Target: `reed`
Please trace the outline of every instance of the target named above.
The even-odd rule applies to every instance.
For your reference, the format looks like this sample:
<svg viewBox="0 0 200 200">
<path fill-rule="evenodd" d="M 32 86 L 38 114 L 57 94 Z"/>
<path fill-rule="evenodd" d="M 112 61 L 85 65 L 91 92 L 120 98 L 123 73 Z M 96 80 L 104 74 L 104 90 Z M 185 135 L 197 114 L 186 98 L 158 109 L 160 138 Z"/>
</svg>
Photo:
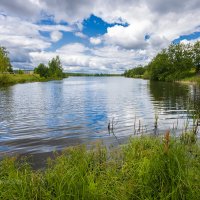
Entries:
<svg viewBox="0 0 200 200">
<path fill-rule="evenodd" d="M 47 78 L 41 77 L 37 74 L 0 74 L 0 86 L 14 85 L 15 84 L 19 83 L 36 82 L 42 82 L 46 81 L 53 80 L 53 78 Z"/>
<path fill-rule="evenodd" d="M 33 171 L 26 160 L 18 161 L 14 158 L 6 158 L 0 162 L 0 199 L 80 199 L 126 199 L 196 199 L 200 199 L 200 152 L 199 143 L 185 144 L 170 136 L 169 130 L 164 137 L 143 137 L 131 138 L 128 144 L 114 148 L 108 149 L 101 143 L 92 146 L 89 150 L 84 146 L 72 147 L 67 149 L 60 155 L 56 155 L 56 159 L 48 159 L 48 166 L 44 171 L 39 170 Z"/>
</svg>

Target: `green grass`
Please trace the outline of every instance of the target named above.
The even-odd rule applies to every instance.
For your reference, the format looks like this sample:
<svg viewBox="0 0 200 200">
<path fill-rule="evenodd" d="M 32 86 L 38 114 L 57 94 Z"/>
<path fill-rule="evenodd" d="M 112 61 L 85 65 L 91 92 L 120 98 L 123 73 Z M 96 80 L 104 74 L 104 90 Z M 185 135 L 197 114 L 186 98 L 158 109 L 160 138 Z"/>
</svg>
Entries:
<svg viewBox="0 0 200 200">
<path fill-rule="evenodd" d="M 48 78 L 40 77 L 40 75 L 36 74 L 0 74 L 0 86 L 11 85 L 19 83 L 34 82 L 39 82 L 52 80 L 57 78 Z"/>
<path fill-rule="evenodd" d="M 35 74 L 34 75 L 26 74 L 0 74 L 0 85 L 10 85 L 18 83 L 32 82 L 39 81 L 43 81 L 43 78 L 40 78 L 40 76 Z"/>
<path fill-rule="evenodd" d="M 184 80 L 181 81 L 186 82 L 190 82 L 199 83 L 200 85 L 200 75 L 195 75 L 193 76 L 182 79 Z"/>
<path fill-rule="evenodd" d="M 129 144 L 117 148 L 107 149 L 99 143 L 88 150 L 85 146 L 74 147 L 66 149 L 61 155 L 57 155 L 55 160 L 48 159 L 48 168 L 42 171 L 33 171 L 26 161 L 17 161 L 16 158 L 6 158 L 0 162 L 0 199 L 66 199 L 84 199 L 88 200 L 93 199 L 120 199 L 124 200 L 129 199 L 172 199 L 176 200 L 183 199 L 200 199 L 200 151 L 199 144 L 184 144 L 178 139 L 171 139 L 168 146 L 164 138 L 146 137 L 130 139 Z"/>
</svg>

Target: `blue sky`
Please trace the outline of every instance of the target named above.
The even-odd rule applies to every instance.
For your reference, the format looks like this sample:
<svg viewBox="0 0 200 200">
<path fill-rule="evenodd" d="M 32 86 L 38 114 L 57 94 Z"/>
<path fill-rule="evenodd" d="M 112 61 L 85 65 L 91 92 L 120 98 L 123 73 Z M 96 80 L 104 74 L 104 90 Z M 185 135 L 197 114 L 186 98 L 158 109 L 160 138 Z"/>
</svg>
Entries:
<svg viewBox="0 0 200 200">
<path fill-rule="evenodd" d="M 186 35 L 182 35 L 178 37 L 178 38 L 173 41 L 173 43 L 179 43 L 184 40 L 190 41 L 195 40 L 200 38 L 200 32 L 196 32 Z"/>
<path fill-rule="evenodd" d="M 189 3 L 185 0 L 168 0 L 164 2 L 160 0 L 153 0 L 150 2 L 146 0 L 139 1 L 131 0 L 121 0 L 114 2 L 110 0 L 81 1 L 59 0 L 53 0 L 49 1 L 45 0 L 27 0 L 25 5 L 22 0 L 12 2 L 5 0 L 1 0 L 0 5 L 0 45 L 6 47 L 9 51 L 12 64 L 15 68 L 32 69 L 37 66 L 40 62 L 47 64 L 49 60 L 59 54 L 65 71 L 74 72 L 101 73 L 121 73 L 125 70 L 139 65 L 148 63 L 162 48 L 166 48 L 170 43 L 189 42 L 193 43 L 200 39 L 200 18 L 199 14 L 200 4 L 199 0 L 191 0 Z"/>
<path fill-rule="evenodd" d="M 78 36 L 72 32 L 69 32 L 61 31 L 62 35 L 63 35 L 61 39 L 58 41 L 52 44 L 50 48 L 47 49 L 47 51 L 54 51 L 57 49 L 58 49 L 66 44 L 73 43 L 81 43 L 88 47 L 92 47 L 92 45 L 88 39 L 86 38 L 102 36 L 103 35 L 107 32 L 107 28 L 112 27 L 118 25 L 125 27 L 129 26 L 128 25 L 127 23 L 108 23 L 104 21 L 100 18 L 92 14 L 88 17 L 88 18 L 83 20 L 82 25 L 82 32 L 81 32 L 84 36 L 82 37 Z M 56 25 L 55 21 L 51 18 L 47 18 L 49 19 L 39 21 L 37 24 L 44 25 Z M 50 33 L 52 32 L 48 31 L 40 31 L 41 36 L 47 37 L 49 40 L 51 36 Z M 65 22 L 61 22 L 60 25 L 69 25 L 69 24 Z"/>
</svg>

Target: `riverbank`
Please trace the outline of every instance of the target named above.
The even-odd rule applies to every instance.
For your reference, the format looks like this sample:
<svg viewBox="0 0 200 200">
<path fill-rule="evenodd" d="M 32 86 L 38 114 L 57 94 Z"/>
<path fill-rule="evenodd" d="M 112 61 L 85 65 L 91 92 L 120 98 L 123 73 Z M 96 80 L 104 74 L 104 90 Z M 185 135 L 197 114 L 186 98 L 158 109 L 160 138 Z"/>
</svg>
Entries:
<svg viewBox="0 0 200 200">
<path fill-rule="evenodd" d="M 36 82 L 43 82 L 53 80 L 55 80 L 55 79 L 56 78 L 48 78 L 40 77 L 40 75 L 36 74 L 0 74 L 0 86 L 13 85 L 19 83 Z M 57 79 L 56 80 L 60 80 L 61 79 Z"/>
<path fill-rule="evenodd" d="M 197 84 L 195 83 L 200 84 L 200 75 L 193 75 L 195 76 L 187 77 L 185 78 L 180 81 L 180 82 L 187 83 L 193 83 Z"/>
<path fill-rule="evenodd" d="M 199 144 L 188 143 L 176 138 L 169 139 L 169 134 L 166 134 L 165 138 L 157 137 L 143 137 L 131 139 L 127 145 L 116 148 L 108 149 L 99 143 L 87 150 L 85 146 L 81 146 L 67 149 L 60 155 L 56 155 L 54 160 L 49 159 L 47 168 L 42 171 L 33 171 L 25 161 L 16 161 L 16 158 L 7 158 L 0 162 L 0 198 L 3 199 L 124 199 L 200 199 L 200 149 Z"/>
<path fill-rule="evenodd" d="M 177 81 L 165 81 L 168 82 L 177 82 L 189 84 L 200 84 L 200 75 L 192 75 L 194 76 L 189 76 L 185 78 L 181 79 Z M 135 75 L 131 77 L 126 77 L 129 78 L 137 78 L 141 79 L 150 80 L 149 78 L 144 75 Z"/>
<path fill-rule="evenodd" d="M 108 74 L 98 73 L 100 74 L 96 73 L 95 74 L 89 73 L 65 73 L 66 76 L 73 76 L 71 77 L 75 76 L 76 78 L 76 76 L 80 77 L 84 76 L 82 77 L 88 77 L 86 76 L 93 77 L 114 77 L 118 76 L 116 77 L 123 76 L 122 74 Z"/>
</svg>

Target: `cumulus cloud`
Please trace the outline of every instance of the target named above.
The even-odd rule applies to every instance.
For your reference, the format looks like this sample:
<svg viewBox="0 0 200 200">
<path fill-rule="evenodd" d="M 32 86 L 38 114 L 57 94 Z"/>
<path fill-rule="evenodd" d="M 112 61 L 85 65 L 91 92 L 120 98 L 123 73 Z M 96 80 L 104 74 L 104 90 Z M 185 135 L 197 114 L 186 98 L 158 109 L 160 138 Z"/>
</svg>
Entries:
<svg viewBox="0 0 200 200">
<path fill-rule="evenodd" d="M 133 67 L 139 64 L 145 64 L 160 50 L 168 46 L 173 40 L 178 38 L 182 35 L 187 35 L 200 30 L 200 17 L 199 13 L 200 5 L 200 0 L 193 0 L 189 1 L 183 0 L 168 0 L 164 1 L 158 0 L 118 0 L 114 1 L 108 0 L 103 1 L 99 0 L 92 1 L 88 0 L 83 1 L 81 0 L 68 1 L 62 0 L 27 0 L 25 4 L 23 0 L 17 0 L 13 2 L 6 0 L 1 0 L 0 7 L 0 13 L 4 14 L 0 16 L 0 45 L 6 46 L 11 53 L 11 58 L 14 63 L 19 66 L 17 63 L 28 63 L 33 66 L 40 62 L 45 62 L 56 55 L 60 55 L 66 69 L 72 70 L 93 71 L 97 70 L 108 71 L 116 71 L 120 72 L 129 67 Z M 108 28 L 106 33 L 97 37 L 84 35 L 82 32 L 83 28 L 83 20 L 88 18 L 92 14 L 98 16 L 108 23 L 128 23 L 128 26 L 116 25 Z M 64 32 L 72 32 L 80 39 L 84 40 L 83 44 L 76 42 L 72 44 L 63 44 L 63 46 L 51 52 L 45 50 L 53 45 L 53 44 L 61 39 Z M 36 23 L 47 16 L 51 16 L 56 23 L 65 22 L 70 25 L 61 25 L 58 24 L 46 25 Z M 50 32 L 50 38 L 46 38 L 39 33 L 42 32 Z M 17 59 L 17 49 L 19 53 L 19 57 Z M 145 38 L 148 34 L 148 39 Z"/>
<path fill-rule="evenodd" d="M 62 38 L 62 34 L 60 31 L 68 32 L 69 31 L 73 31 L 72 27 L 61 25 L 48 25 L 36 24 L 29 21 L 23 20 L 17 17 L 6 16 L 4 15 L 0 15 L 0 45 L 6 47 L 10 53 L 10 57 L 13 65 L 19 67 L 24 65 L 27 66 L 35 66 L 34 63 L 31 63 L 30 52 L 38 52 L 43 51 L 52 46 L 52 42 L 56 42 Z M 51 37 L 47 39 L 40 34 L 41 30 L 43 32 L 49 32 Z"/>
<path fill-rule="evenodd" d="M 87 38 L 87 36 L 81 32 L 77 32 L 73 33 L 75 34 L 75 36 L 85 39 L 83 38 Z"/>
<path fill-rule="evenodd" d="M 73 44 L 69 44 L 62 47 L 54 52 L 35 52 L 30 54 L 32 62 L 39 64 L 41 61 L 47 64 L 49 59 L 58 55 L 60 56 L 63 66 L 64 70 L 70 72 L 91 72 L 96 73 L 100 71 L 106 73 L 122 73 L 126 69 L 130 68 L 134 65 L 137 65 L 148 62 L 147 52 L 143 50 L 135 50 L 137 51 L 123 49 L 117 46 L 107 46 L 95 48 L 88 48 L 80 43 Z"/>
<path fill-rule="evenodd" d="M 51 39 L 53 42 L 57 42 L 58 41 L 62 38 L 63 34 L 59 31 L 54 31 L 52 32 L 51 33 Z"/>
<path fill-rule="evenodd" d="M 90 43 L 95 44 L 93 45 L 97 45 L 101 43 L 101 39 L 97 37 L 98 38 L 91 37 L 90 39 Z"/>
<path fill-rule="evenodd" d="M 1 0 L 0 5 L 0 11 L 4 12 L 9 15 L 16 16 L 18 16 L 29 19 L 34 19 L 38 17 L 41 11 L 42 3 L 43 2 L 38 0 L 32 1 L 34 0 L 28 0 L 25 2 L 21 0 L 10 1 L 6 0 Z"/>
</svg>

